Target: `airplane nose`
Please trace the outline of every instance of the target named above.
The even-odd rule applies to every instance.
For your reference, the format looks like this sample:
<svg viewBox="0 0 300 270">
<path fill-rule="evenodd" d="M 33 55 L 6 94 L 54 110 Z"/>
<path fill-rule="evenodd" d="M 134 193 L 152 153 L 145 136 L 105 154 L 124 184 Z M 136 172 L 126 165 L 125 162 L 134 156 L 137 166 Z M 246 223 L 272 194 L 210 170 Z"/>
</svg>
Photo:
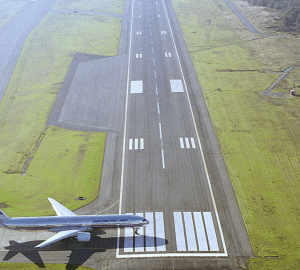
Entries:
<svg viewBox="0 0 300 270">
<path fill-rule="evenodd" d="M 149 224 L 149 221 L 147 219 L 143 219 L 142 221 L 145 225 Z"/>
</svg>

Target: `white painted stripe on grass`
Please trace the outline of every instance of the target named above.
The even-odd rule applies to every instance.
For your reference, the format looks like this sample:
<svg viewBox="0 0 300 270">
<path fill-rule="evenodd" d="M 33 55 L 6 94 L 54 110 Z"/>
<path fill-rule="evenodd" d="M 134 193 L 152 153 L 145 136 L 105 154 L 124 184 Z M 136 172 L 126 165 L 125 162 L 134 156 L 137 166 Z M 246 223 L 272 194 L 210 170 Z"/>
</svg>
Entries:
<svg viewBox="0 0 300 270">
<path fill-rule="evenodd" d="M 219 249 L 216 235 L 215 231 L 212 217 L 211 212 L 203 212 L 204 219 L 205 223 L 205 226 L 207 234 L 210 250 L 211 251 L 218 251 Z"/>
<path fill-rule="evenodd" d="M 146 251 L 155 251 L 154 238 L 154 230 L 153 217 L 153 213 L 151 212 L 146 212 L 145 217 L 149 222 L 149 223 L 146 227 Z"/>
<path fill-rule="evenodd" d="M 156 243 L 156 250 L 159 251 L 166 251 L 166 247 L 165 234 L 164 227 L 163 212 L 155 212 L 155 219 Z"/>
<path fill-rule="evenodd" d="M 185 228 L 187 241 L 187 246 L 189 251 L 197 251 L 197 247 L 195 234 L 194 229 L 193 221 L 191 212 L 184 212 L 183 215 L 185 224 Z"/>
<path fill-rule="evenodd" d="M 173 213 L 174 217 L 174 221 L 175 229 L 176 240 L 177 250 L 180 251 L 186 251 L 186 245 L 184 233 L 182 218 L 181 212 L 175 212 Z"/>
<path fill-rule="evenodd" d="M 207 242 L 205 231 L 202 217 L 201 212 L 195 212 L 193 213 L 194 217 L 195 225 L 196 229 L 197 239 L 198 243 L 199 251 L 208 251 L 208 247 Z"/>
</svg>

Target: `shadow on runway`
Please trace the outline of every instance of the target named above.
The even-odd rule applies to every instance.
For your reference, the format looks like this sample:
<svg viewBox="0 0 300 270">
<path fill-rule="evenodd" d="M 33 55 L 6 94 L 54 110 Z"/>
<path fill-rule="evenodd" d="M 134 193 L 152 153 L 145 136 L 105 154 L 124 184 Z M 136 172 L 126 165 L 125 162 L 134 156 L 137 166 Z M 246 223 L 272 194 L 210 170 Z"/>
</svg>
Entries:
<svg viewBox="0 0 300 270">
<path fill-rule="evenodd" d="M 51 251 L 51 252 L 60 251 L 70 251 L 69 259 L 66 266 L 66 269 L 73 270 L 84 264 L 94 253 L 103 252 L 110 249 L 117 249 L 118 243 L 118 237 L 105 238 L 101 238 L 99 235 L 105 234 L 104 230 L 96 233 L 92 233 L 91 242 L 78 242 L 75 237 L 71 237 L 65 241 L 60 241 L 43 248 L 39 248 L 35 249 L 34 247 L 44 241 L 31 241 L 20 243 L 13 240 L 9 241 L 10 246 L 4 247 L 8 251 L 2 261 L 8 261 L 19 253 L 20 253 L 40 268 L 46 268 L 46 267 L 40 255 L 40 252 Z M 152 241 L 149 241 L 149 243 L 156 243 L 156 246 L 160 245 L 164 245 L 168 243 L 168 240 L 155 237 Z M 124 237 L 119 237 L 119 247 L 120 249 L 124 248 Z M 147 239 L 151 240 L 149 236 L 146 236 Z"/>
</svg>

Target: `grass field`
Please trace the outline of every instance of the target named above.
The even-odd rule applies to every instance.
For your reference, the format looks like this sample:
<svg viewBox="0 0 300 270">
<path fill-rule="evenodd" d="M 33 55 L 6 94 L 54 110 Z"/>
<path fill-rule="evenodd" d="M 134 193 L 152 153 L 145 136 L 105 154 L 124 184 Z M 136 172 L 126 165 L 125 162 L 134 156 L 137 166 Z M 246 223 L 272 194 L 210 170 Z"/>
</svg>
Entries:
<svg viewBox="0 0 300 270">
<path fill-rule="evenodd" d="M 69 10 L 83 11 L 87 11 L 98 12 L 116 14 L 123 14 L 124 10 L 124 1 L 122 0 L 92 0 L 84 1 L 84 3 L 81 1 L 77 1 L 61 0 L 56 2 L 56 3 L 53 7 L 53 9 Z"/>
<path fill-rule="evenodd" d="M 294 98 L 277 99 L 260 95 L 279 75 L 275 73 L 269 73 L 260 71 L 273 66 L 267 59 L 262 63 L 263 52 L 255 49 L 255 44 L 251 43 L 251 49 L 247 42 L 235 44 L 244 40 L 233 30 L 232 26 L 223 15 L 223 11 L 231 12 L 223 1 L 204 1 L 190 0 L 184 1 L 172 0 L 200 83 L 202 88 L 225 161 L 247 229 L 255 257 L 248 260 L 248 269 L 300 269 L 300 256 L 298 251 L 300 243 L 300 209 L 299 205 L 300 185 L 299 155 L 300 149 L 299 141 L 300 127 L 299 123 L 300 111 L 300 99 Z M 280 65 L 277 59 L 275 70 Z M 216 46 L 227 45 L 223 47 Z"/>
<path fill-rule="evenodd" d="M 86 15 L 50 12 L 45 17 L 33 31 L 27 39 L 3 99 L 0 105 L 0 203 L 4 206 L 10 206 L 6 210 L 8 214 L 15 216 L 20 214 L 25 215 L 38 215 L 50 212 L 51 206 L 47 200 L 47 196 L 52 196 L 69 207 L 73 209 L 90 201 L 96 197 L 100 179 L 104 147 L 105 134 L 97 133 L 93 134 L 59 129 L 52 127 L 46 129 L 46 123 L 55 99 L 73 58 L 77 52 L 110 56 L 117 55 L 122 20 L 109 16 Z M 74 202 L 74 198 L 80 196 L 88 197 L 88 201 Z M 32 158 L 25 176 L 22 173 L 26 162 Z M 112 5 L 117 1 L 111 1 Z M 40 147 L 37 147 L 41 140 Z"/>
</svg>

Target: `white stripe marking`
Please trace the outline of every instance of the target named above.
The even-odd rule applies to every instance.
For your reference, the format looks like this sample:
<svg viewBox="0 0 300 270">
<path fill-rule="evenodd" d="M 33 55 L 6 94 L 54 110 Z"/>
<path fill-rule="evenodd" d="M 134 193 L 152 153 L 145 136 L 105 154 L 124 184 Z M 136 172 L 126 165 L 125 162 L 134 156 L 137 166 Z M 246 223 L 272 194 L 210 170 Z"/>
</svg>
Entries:
<svg viewBox="0 0 300 270">
<path fill-rule="evenodd" d="M 195 142 L 193 137 L 189 138 L 191 139 L 191 142 L 192 148 L 196 148 Z"/>
<path fill-rule="evenodd" d="M 215 231 L 213 222 L 211 213 L 209 212 L 204 212 L 203 214 L 204 218 L 207 235 L 210 249 L 210 251 L 218 251 L 219 249 L 217 240 Z"/>
<path fill-rule="evenodd" d="M 165 57 L 168 57 L 167 54 L 168 53 L 165 53 Z"/>
<path fill-rule="evenodd" d="M 161 149 L 162 159 L 162 165 L 163 169 L 165 169 L 165 165 L 164 156 L 164 151 L 165 150 Z"/>
<path fill-rule="evenodd" d="M 158 95 L 158 91 L 157 84 L 156 85 L 156 95 Z"/>
<path fill-rule="evenodd" d="M 133 252 L 133 229 L 129 227 L 126 227 L 124 230 L 124 252 Z M 131 214 L 133 213 L 128 213 Z"/>
<path fill-rule="evenodd" d="M 154 55 L 154 48 L 152 46 L 152 52 Z"/>
<path fill-rule="evenodd" d="M 134 93 L 143 93 L 143 81 L 131 81 L 131 91 L 129 92 Z"/>
<path fill-rule="evenodd" d="M 183 85 L 182 86 L 182 81 L 180 80 L 170 80 L 171 91 L 174 92 L 184 92 Z"/>
<path fill-rule="evenodd" d="M 141 18 L 141 15 L 139 15 L 139 18 Z"/>
<path fill-rule="evenodd" d="M 131 139 L 129 139 L 129 150 L 132 150 L 133 142 L 133 140 Z"/>
<path fill-rule="evenodd" d="M 157 78 L 156 74 L 156 70 L 154 70 L 154 74 L 155 78 Z"/>
<path fill-rule="evenodd" d="M 160 15 L 157 16 L 160 17 Z"/>
<path fill-rule="evenodd" d="M 182 137 L 178 138 L 180 139 L 180 147 L 183 148 L 184 148 L 184 141 Z"/>
<path fill-rule="evenodd" d="M 140 227 L 139 230 L 139 234 L 141 235 L 135 235 L 135 252 L 144 252 L 144 227 Z M 135 215 L 143 217 L 143 213 L 136 213 Z"/>
<path fill-rule="evenodd" d="M 144 138 L 140 138 L 140 149 L 143 150 L 144 148 Z"/>
<path fill-rule="evenodd" d="M 168 56 L 171 57 L 171 53 L 168 53 Z"/>
<path fill-rule="evenodd" d="M 208 251 L 208 247 L 205 233 L 204 226 L 202 218 L 201 212 L 195 212 L 193 213 L 194 217 L 195 224 L 197 237 L 198 243 L 199 251 Z"/>
<path fill-rule="evenodd" d="M 176 238 L 177 250 L 180 251 L 186 251 L 186 245 L 185 240 L 183 227 L 182 218 L 181 212 L 175 212 L 173 213 L 174 217 L 175 230 Z"/>
<path fill-rule="evenodd" d="M 146 212 L 145 217 L 149 222 L 149 223 L 146 227 L 146 251 L 155 251 L 154 240 L 154 230 L 153 217 L 153 213 L 149 212 Z"/>
<path fill-rule="evenodd" d="M 135 142 L 135 150 L 139 149 L 138 148 L 138 139 L 136 137 Z"/>
<path fill-rule="evenodd" d="M 153 58 L 153 65 L 155 65 L 155 58 Z"/>
<path fill-rule="evenodd" d="M 161 123 L 159 123 L 159 129 L 160 135 L 160 139 L 162 139 L 162 132 Z"/>
<path fill-rule="evenodd" d="M 157 102 L 157 106 L 158 114 L 160 114 L 159 102 Z"/>
<path fill-rule="evenodd" d="M 191 251 L 197 251 L 197 247 L 195 235 L 194 228 L 193 219 L 192 221 L 192 216 L 191 212 L 184 212 L 183 215 L 185 224 L 185 228 L 187 241 L 188 250 Z"/>
<path fill-rule="evenodd" d="M 188 138 L 185 138 L 186 148 L 190 148 L 190 146 Z"/>
<path fill-rule="evenodd" d="M 157 251 L 166 251 L 166 249 L 165 234 L 164 229 L 163 212 L 156 212 L 155 215 L 156 234 L 156 246 Z"/>
</svg>

